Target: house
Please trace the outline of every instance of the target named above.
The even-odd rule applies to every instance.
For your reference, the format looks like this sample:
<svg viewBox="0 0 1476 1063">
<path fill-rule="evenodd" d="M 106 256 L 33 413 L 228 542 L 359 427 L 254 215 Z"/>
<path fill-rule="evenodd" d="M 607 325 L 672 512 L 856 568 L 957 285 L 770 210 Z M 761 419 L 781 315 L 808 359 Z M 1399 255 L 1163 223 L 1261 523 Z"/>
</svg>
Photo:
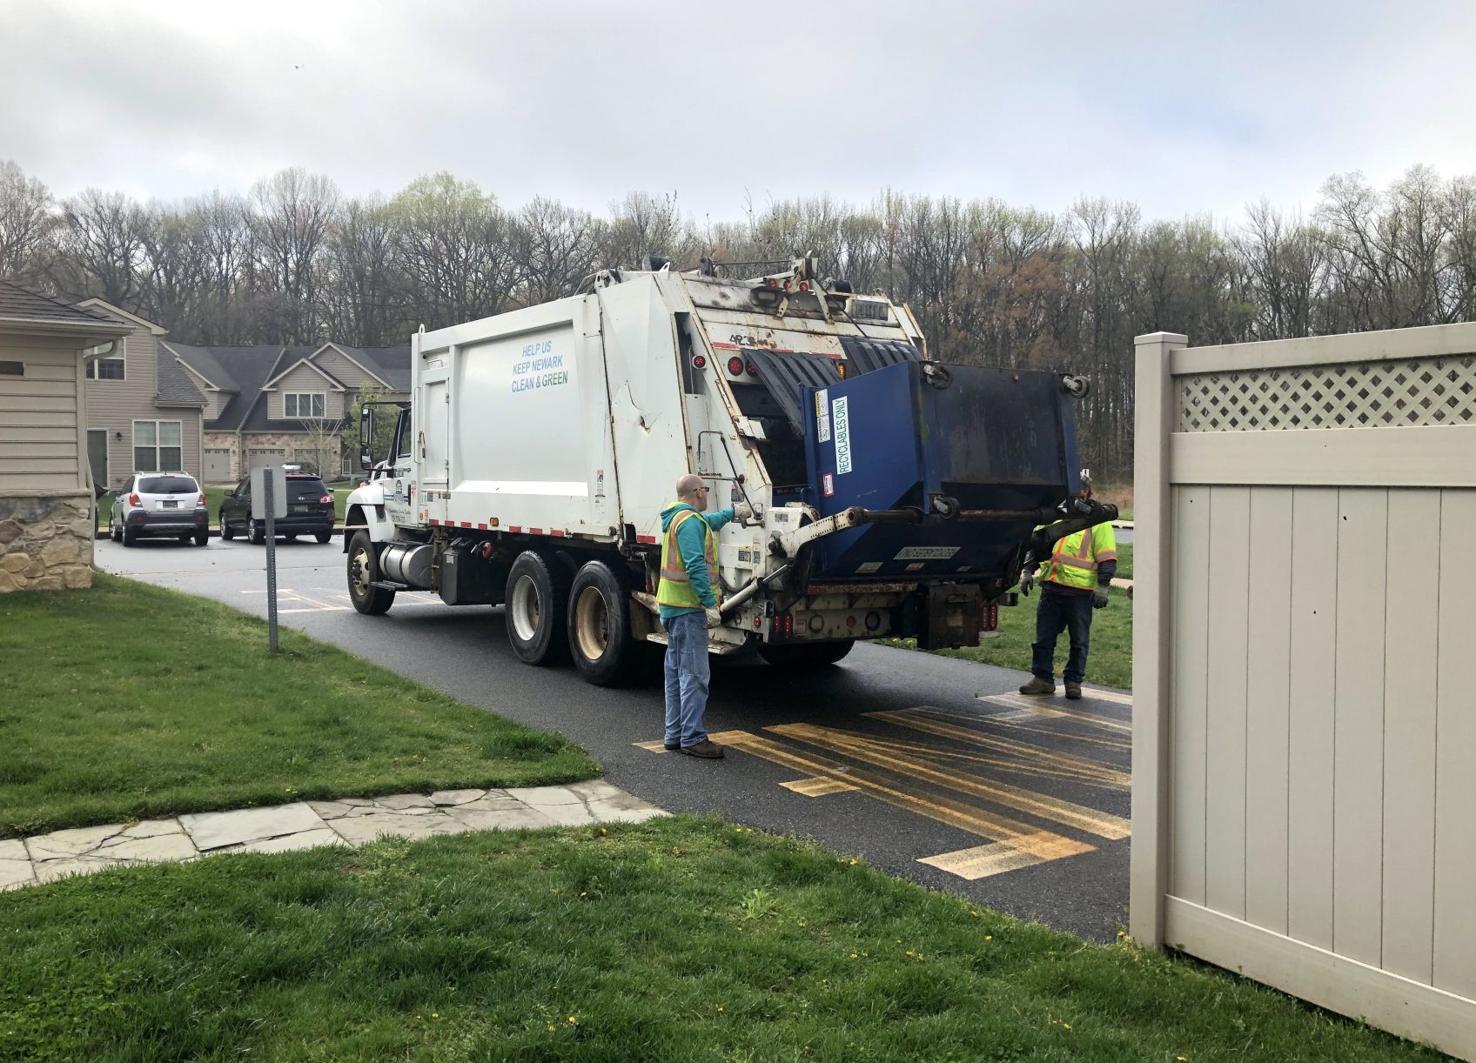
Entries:
<svg viewBox="0 0 1476 1063">
<path fill-rule="evenodd" d="M 95 503 L 88 467 L 86 387 L 83 352 L 91 349 L 108 356 L 134 328 L 89 309 L 76 308 L 8 283 L 0 281 L 0 591 L 90 587 Z"/>
<path fill-rule="evenodd" d="M 86 373 L 88 453 L 94 482 L 103 487 L 117 487 L 135 472 L 184 471 L 199 479 L 203 471 L 203 411 L 207 400 L 175 358 L 160 346 L 167 330 L 96 297 L 77 304 L 79 308 L 129 326 L 131 330 L 105 354 L 87 361 Z"/>
<path fill-rule="evenodd" d="M 198 346 L 169 342 L 164 344 L 205 396 L 204 463 L 206 482 L 234 482 L 256 466 L 292 462 L 314 468 L 329 478 L 357 472 L 357 449 L 343 447 L 342 435 L 359 395 L 368 391 L 392 399 L 408 399 L 410 384 L 409 346 L 359 348 L 328 342 L 315 348 L 267 346 L 240 347 Z"/>
</svg>

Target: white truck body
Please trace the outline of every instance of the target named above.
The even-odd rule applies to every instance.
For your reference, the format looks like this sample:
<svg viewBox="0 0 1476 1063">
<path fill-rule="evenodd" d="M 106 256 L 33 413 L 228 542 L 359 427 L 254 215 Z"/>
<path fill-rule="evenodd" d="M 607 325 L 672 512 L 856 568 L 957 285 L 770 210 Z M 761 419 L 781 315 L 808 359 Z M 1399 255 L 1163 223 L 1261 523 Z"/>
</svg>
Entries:
<svg viewBox="0 0 1476 1063">
<path fill-rule="evenodd" d="M 513 600 L 508 560 L 529 549 L 572 570 L 592 558 L 619 567 L 631 593 L 629 637 L 662 642 L 652 600 L 663 510 L 672 504 L 677 476 L 693 471 L 709 482 L 713 509 L 747 501 L 755 516 L 718 532 L 718 585 L 731 604 L 712 640 L 718 652 L 783 637 L 832 640 L 905 633 L 894 607 L 919 584 L 894 580 L 840 589 L 763 582 L 789 574 L 801 545 L 854 525 L 853 510 L 824 517 L 796 480 L 806 477 L 804 431 L 792 396 L 812 401 L 825 440 L 830 440 L 830 413 L 812 392 L 792 385 L 786 422 L 762 373 L 818 366 L 836 380 L 844 379 L 848 344 L 864 341 L 907 361 L 926 362 L 924 341 L 909 310 L 882 297 L 823 290 L 799 262 L 792 273 L 752 281 L 661 271 L 604 271 L 585 294 L 412 336 L 412 404 L 397 431 L 395 452 L 349 500 L 346 524 L 365 531 L 371 549 L 348 542 L 351 588 L 366 594 L 444 582 L 442 557 L 459 550 L 499 568 L 473 592 L 438 587 L 448 602 Z M 519 623 L 538 625 L 536 600 Z"/>
</svg>

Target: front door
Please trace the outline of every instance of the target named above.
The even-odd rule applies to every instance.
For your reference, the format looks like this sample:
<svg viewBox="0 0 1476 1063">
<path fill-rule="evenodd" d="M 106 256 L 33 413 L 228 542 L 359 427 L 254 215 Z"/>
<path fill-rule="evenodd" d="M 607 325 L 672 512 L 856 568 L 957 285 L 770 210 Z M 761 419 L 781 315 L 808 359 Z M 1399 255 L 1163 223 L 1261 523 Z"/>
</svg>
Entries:
<svg viewBox="0 0 1476 1063">
<path fill-rule="evenodd" d="M 99 491 L 105 491 L 110 485 L 108 477 L 108 432 L 104 430 L 88 430 L 87 436 L 88 454 L 94 487 Z"/>
</svg>

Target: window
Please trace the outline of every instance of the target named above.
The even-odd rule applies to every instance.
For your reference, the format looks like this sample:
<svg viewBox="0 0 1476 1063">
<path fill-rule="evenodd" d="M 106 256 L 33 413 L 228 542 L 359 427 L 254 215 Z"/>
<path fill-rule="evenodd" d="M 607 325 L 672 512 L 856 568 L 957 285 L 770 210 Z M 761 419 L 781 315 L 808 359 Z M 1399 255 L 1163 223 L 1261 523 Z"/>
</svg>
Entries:
<svg viewBox="0 0 1476 1063">
<path fill-rule="evenodd" d="M 24 363 L 19 361 L 0 361 L 0 376 L 24 376 Z"/>
<path fill-rule="evenodd" d="M 125 380 L 126 337 L 116 340 L 116 345 L 108 357 L 98 358 L 89 358 L 86 362 L 86 377 L 90 380 Z M 101 347 L 94 347 L 87 354 L 104 349 Z"/>
<path fill-rule="evenodd" d="M 140 478 L 137 490 L 141 493 L 154 494 L 199 494 L 199 486 L 191 476 L 185 476 L 166 476 L 144 477 Z"/>
<path fill-rule="evenodd" d="M 182 469 L 182 438 L 181 421 L 134 421 L 133 429 L 134 466 L 137 471 L 173 471 Z"/>
<path fill-rule="evenodd" d="M 284 393 L 284 417 L 319 418 L 325 417 L 326 393 L 315 392 L 313 393 Z"/>
</svg>

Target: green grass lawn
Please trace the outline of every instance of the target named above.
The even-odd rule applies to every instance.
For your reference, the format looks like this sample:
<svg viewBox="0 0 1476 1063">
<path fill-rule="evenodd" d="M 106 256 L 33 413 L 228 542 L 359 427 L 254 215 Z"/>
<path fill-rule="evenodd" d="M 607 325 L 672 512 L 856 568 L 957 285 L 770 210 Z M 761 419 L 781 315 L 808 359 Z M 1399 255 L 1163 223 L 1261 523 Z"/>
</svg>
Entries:
<svg viewBox="0 0 1476 1063">
<path fill-rule="evenodd" d="M 431 1060 L 770 1060 L 1311 1061 L 1366 1063 L 1440 1058 L 1429 1052 L 1218 971 L 1125 945 L 1098 946 L 907 884 L 815 846 L 706 819 L 677 818 L 632 825 L 526 833 L 495 832 L 267 856 L 220 856 L 190 864 L 121 871 L 0 895 L 0 934 L 9 955 L 0 969 L 0 1058 L 32 1060 L 418 1059 Z"/>
<path fill-rule="evenodd" d="M 323 798 L 457 787 L 542 784 L 588 778 L 599 771 L 592 759 L 563 739 L 502 720 L 288 629 L 281 630 L 281 654 L 268 654 L 265 622 L 209 601 L 98 573 L 90 591 L 0 596 L 0 660 L 7 661 L 0 719 L 0 837 L 173 813 Z"/>
</svg>

